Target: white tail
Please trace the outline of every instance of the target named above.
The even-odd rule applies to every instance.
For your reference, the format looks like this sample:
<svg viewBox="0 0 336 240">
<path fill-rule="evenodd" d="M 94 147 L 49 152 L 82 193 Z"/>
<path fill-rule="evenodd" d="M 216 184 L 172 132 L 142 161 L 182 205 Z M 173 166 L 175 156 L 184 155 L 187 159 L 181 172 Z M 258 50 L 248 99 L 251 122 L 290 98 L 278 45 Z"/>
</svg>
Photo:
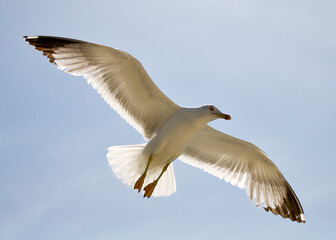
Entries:
<svg viewBox="0 0 336 240">
<path fill-rule="evenodd" d="M 108 148 L 108 152 L 107 157 L 109 164 L 115 176 L 119 179 L 125 184 L 133 187 L 135 183 L 138 179 L 143 173 L 147 165 L 148 159 L 142 155 L 142 151 L 146 144 L 140 144 L 138 145 L 112 146 Z M 176 185 L 173 164 L 171 163 L 168 168 L 166 172 L 162 175 L 152 195 L 152 196 L 156 197 L 163 196 L 168 196 L 176 191 Z M 161 166 L 156 165 L 153 169 L 150 164 L 149 166 L 143 187 L 155 180 L 161 172 L 164 166 L 164 164 Z"/>
</svg>

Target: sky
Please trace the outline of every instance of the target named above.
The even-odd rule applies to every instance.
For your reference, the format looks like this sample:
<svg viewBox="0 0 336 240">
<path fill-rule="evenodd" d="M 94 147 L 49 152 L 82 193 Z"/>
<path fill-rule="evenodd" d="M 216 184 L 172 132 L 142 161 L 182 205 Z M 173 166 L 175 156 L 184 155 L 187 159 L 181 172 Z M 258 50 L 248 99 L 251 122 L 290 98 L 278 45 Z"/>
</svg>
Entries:
<svg viewBox="0 0 336 240">
<path fill-rule="evenodd" d="M 173 0 L 167 1 L 141 0 L 94 0 L 52 1 L 33 0 L 29 1 L 0 1 L 1 52 L 0 125 L 0 239 L 9 240 L 25 239 L 48 240 L 163 239 L 334 239 L 336 190 L 335 159 L 336 129 L 335 125 L 336 111 L 336 2 L 332 0 L 311 1 L 221 0 Z M 233 117 L 231 121 L 214 121 L 210 125 L 221 131 L 253 143 L 265 151 L 282 172 L 298 196 L 305 212 L 307 224 L 299 224 L 264 211 L 252 205 L 244 191 L 204 172 L 178 161 L 174 163 L 178 191 L 169 197 L 144 199 L 141 195 L 116 179 L 109 167 L 105 155 L 109 146 L 144 143 L 143 137 L 113 111 L 83 78 L 62 73 L 23 40 L 23 35 L 48 35 L 74 38 L 106 45 L 124 50 L 139 59 L 157 86 L 176 103 L 183 106 L 194 106 L 213 104 Z"/>
</svg>

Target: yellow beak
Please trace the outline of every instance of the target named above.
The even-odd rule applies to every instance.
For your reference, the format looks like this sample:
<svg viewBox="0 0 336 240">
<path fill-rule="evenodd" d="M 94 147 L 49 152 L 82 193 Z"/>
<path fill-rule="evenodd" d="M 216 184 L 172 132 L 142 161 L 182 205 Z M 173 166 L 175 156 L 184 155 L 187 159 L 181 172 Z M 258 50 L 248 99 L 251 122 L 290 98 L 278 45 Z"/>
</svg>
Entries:
<svg viewBox="0 0 336 240">
<path fill-rule="evenodd" d="M 227 114 L 221 113 L 213 113 L 220 118 L 222 118 L 226 120 L 231 120 L 231 116 Z"/>
</svg>

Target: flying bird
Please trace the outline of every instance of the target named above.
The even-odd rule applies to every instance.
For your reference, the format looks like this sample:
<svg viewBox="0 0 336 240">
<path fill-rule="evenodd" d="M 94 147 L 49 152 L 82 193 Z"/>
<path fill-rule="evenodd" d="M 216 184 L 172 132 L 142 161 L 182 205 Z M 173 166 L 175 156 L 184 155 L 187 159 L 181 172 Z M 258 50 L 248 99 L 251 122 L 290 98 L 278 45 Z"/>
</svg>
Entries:
<svg viewBox="0 0 336 240">
<path fill-rule="evenodd" d="M 295 193 L 280 171 L 264 152 L 251 143 L 238 139 L 216 130 L 206 124 L 212 120 L 221 119 L 231 120 L 230 115 L 223 113 L 212 105 L 208 105 L 192 108 L 178 106 L 166 96 L 159 89 L 153 82 L 139 61 L 126 52 L 105 46 L 73 39 L 47 36 L 23 36 L 27 42 L 48 57 L 50 62 L 55 64 L 59 69 L 76 76 L 83 76 L 111 107 L 143 136 L 147 143 L 138 145 L 116 146 L 109 147 L 107 157 L 110 166 L 116 177 L 124 183 L 143 193 L 144 197 L 159 196 L 168 196 L 176 191 L 176 186 L 173 163 L 178 158 L 184 162 L 201 169 L 240 188 L 245 189 L 251 201 L 276 215 L 280 214 L 284 218 L 288 218 L 294 221 L 305 223 L 304 211 Z"/>
</svg>

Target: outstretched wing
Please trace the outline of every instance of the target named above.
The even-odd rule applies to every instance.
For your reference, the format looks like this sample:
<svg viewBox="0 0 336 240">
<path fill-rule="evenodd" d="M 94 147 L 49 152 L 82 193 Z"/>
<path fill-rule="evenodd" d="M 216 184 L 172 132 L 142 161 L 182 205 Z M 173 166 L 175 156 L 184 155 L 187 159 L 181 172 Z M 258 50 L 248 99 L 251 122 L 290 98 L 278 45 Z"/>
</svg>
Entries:
<svg viewBox="0 0 336 240">
<path fill-rule="evenodd" d="M 257 207 L 263 203 L 263 206 L 266 211 L 270 211 L 276 215 L 280 214 L 284 218 L 289 218 L 293 221 L 301 222 L 305 222 L 304 212 L 298 199 L 291 187 L 276 166 L 267 156 L 264 152 L 252 144 L 225 134 L 207 126 L 198 132 L 196 136 L 188 147 L 179 158 L 183 161 L 193 166 L 197 167 L 232 184 L 246 190 L 251 201 L 255 200 Z"/>
<path fill-rule="evenodd" d="M 82 76 L 87 79 L 88 83 L 92 85 L 109 105 L 115 110 L 147 139 L 152 138 L 161 127 L 162 125 L 179 107 L 163 94 L 153 82 L 148 75 L 140 62 L 129 54 L 120 50 L 100 45 L 73 39 L 45 36 L 30 36 L 25 38 L 27 42 L 48 57 L 50 62 L 56 64 L 59 69 L 76 76 Z"/>
</svg>

